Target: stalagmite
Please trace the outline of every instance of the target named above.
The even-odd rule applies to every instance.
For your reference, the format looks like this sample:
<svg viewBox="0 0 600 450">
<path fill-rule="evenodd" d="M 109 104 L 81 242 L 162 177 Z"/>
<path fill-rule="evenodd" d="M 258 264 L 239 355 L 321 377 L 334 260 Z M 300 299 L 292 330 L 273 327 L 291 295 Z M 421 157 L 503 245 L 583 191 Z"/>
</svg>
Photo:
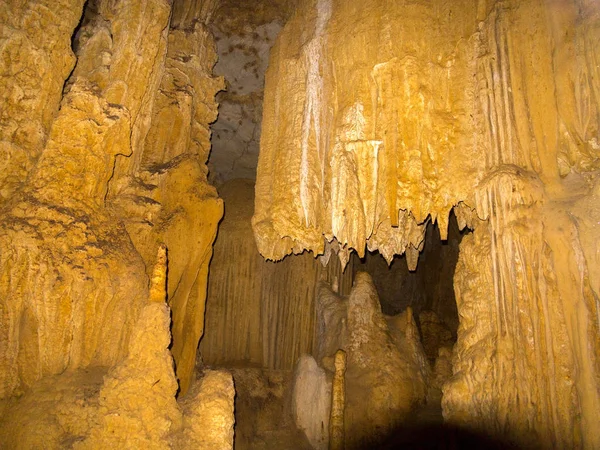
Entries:
<svg viewBox="0 0 600 450">
<path fill-rule="evenodd" d="M 150 302 L 161 303 L 165 302 L 167 298 L 166 284 L 167 280 L 167 248 L 163 243 L 158 247 L 156 260 L 150 281 L 149 300 Z"/>
<path fill-rule="evenodd" d="M 600 446 L 600 368 L 598 255 L 598 189 L 600 112 L 599 75 L 600 3 L 593 1 L 540 2 L 535 0 L 487 1 L 422 1 L 320 2 L 302 2 L 274 45 L 267 74 L 253 226 L 260 254 L 274 260 L 307 249 L 326 257 L 335 250 L 344 264 L 350 251 L 378 250 L 389 263 L 395 254 L 405 254 L 409 269 L 416 269 L 427 220 L 439 224 L 441 238 L 447 238 L 448 212 L 454 207 L 460 229 L 468 226 L 475 231 L 462 245 L 454 282 L 460 322 L 452 378 L 444 388 L 443 407 L 446 421 L 527 446 L 538 444 L 563 448 L 595 448 Z"/>
<path fill-rule="evenodd" d="M 335 372 L 333 378 L 332 386 L 331 407 L 329 426 L 329 450 L 345 450 L 344 416 L 345 404 L 345 383 L 346 361 L 346 355 L 343 350 L 339 350 L 335 353 L 334 362 Z"/>
<path fill-rule="evenodd" d="M 309 355 L 302 355 L 297 362 L 294 375 L 294 383 L 292 397 L 292 411 L 295 424 L 305 435 L 314 450 L 327 450 L 330 442 L 330 417 L 332 397 L 332 384 L 325 370 L 319 366 L 313 357 Z"/>
<path fill-rule="evenodd" d="M 235 390 L 232 375 L 225 371 L 206 371 L 201 379 L 192 388 L 188 397 L 181 402 L 184 415 L 184 429 L 176 442 L 179 449 L 213 450 L 232 450 L 234 441 L 234 404 Z"/>
<path fill-rule="evenodd" d="M 122 448 L 173 449 L 231 450 L 233 446 L 234 400 L 235 393 L 231 374 L 224 371 L 206 371 L 182 402 L 177 403 L 176 394 L 179 388 L 175 374 L 173 358 L 169 349 L 171 342 L 170 326 L 171 320 L 170 310 L 166 302 L 166 278 L 167 268 L 166 247 L 161 245 L 158 251 L 148 297 L 132 330 L 127 356 L 112 368 L 94 368 L 68 372 L 42 380 L 21 398 L 11 400 L 0 422 L 0 442 L 7 448 L 15 449 L 46 448 L 103 449 Z"/>
<path fill-rule="evenodd" d="M 426 358 L 418 340 L 418 331 L 410 311 L 391 319 L 385 317 L 382 313 L 378 298 L 370 276 L 366 273 L 357 273 L 352 291 L 348 297 L 339 297 L 322 284 L 317 301 L 317 321 L 320 325 L 317 337 L 316 351 L 320 363 L 335 374 L 333 388 L 343 389 L 344 402 L 335 405 L 336 409 L 329 414 L 332 419 L 336 415 L 336 421 L 343 417 L 344 437 L 342 441 L 332 437 L 332 425 L 330 420 L 330 443 L 334 445 L 344 445 L 348 448 L 361 448 L 375 445 L 398 425 L 407 419 L 414 407 L 424 402 L 428 375 Z M 335 426 L 339 437 L 339 420 Z M 333 398 L 340 399 L 338 391 Z"/>
</svg>

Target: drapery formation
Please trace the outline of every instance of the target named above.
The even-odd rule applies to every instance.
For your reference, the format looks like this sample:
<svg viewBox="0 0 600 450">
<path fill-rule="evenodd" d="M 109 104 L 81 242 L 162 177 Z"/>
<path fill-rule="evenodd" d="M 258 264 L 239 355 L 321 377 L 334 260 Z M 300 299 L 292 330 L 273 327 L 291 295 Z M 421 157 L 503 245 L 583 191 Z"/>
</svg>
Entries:
<svg viewBox="0 0 600 450">
<path fill-rule="evenodd" d="M 283 31 L 272 52 L 266 80 L 264 113 L 253 225 L 259 250 L 264 257 L 276 260 L 305 249 L 327 256 L 334 250 L 344 264 L 350 251 L 378 250 L 389 262 L 395 254 L 406 254 L 410 269 L 416 267 L 427 220 L 438 222 L 444 240 L 450 211 L 454 206 L 460 227 L 469 226 L 476 231 L 463 243 L 454 283 L 461 322 L 454 358 L 454 378 L 445 388 L 443 401 L 445 418 L 494 433 L 508 433 L 520 441 L 552 443 L 560 447 L 600 445 L 600 434 L 593 423 L 600 413 L 600 371 L 598 246 L 600 131 L 600 5 L 592 1 L 456 1 L 345 2 L 332 0 L 304 1 Z"/>
</svg>

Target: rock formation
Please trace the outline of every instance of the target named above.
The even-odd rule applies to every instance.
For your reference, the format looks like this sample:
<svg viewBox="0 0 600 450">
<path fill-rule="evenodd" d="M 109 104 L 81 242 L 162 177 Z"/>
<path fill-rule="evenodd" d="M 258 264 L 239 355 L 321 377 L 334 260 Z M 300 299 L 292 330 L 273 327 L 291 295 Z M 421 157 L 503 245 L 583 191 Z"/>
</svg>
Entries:
<svg viewBox="0 0 600 450">
<path fill-rule="evenodd" d="M 265 101 L 253 225 L 260 253 L 272 260 L 309 249 L 319 255 L 334 246 L 344 264 L 352 248 L 360 255 L 376 248 L 388 261 L 405 251 L 409 269 L 415 269 L 427 220 L 438 223 L 442 239 L 446 239 L 449 212 L 453 207 L 461 229 L 467 226 L 475 231 L 463 241 L 454 280 L 460 322 L 451 383 L 444 387 L 444 415 L 447 420 L 525 445 L 594 448 L 600 446 L 600 370 L 598 246 L 598 188 L 600 111 L 599 42 L 600 5 L 593 1 L 540 2 L 535 0 L 459 2 L 339 2 L 317 0 L 304 2 L 286 25 L 273 49 L 266 78 Z"/>
<path fill-rule="evenodd" d="M 347 353 L 345 435 L 349 448 L 371 440 L 373 424 L 385 430 L 404 420 L 414 404 L 423 401 L 429 380 L 429 399 L 440 400 L 445 422 L 525 447 L 600 448 L 600 67 L 600 3 L 596 0 L 273 0 L 4 0 L 0 12 L 0 442 L 9 448 L 122 447 L 126 435 L 133 445 L 154 448 L 232 448 L 234 386 L 229 372 L 195 370 L 197 346 L 207 326 L 202 352 L 210 364 L 245 364 L 282 372 L 265 374 L 259 385 L 277 393 L 277 405 L 264 415 L 263 431 L 284 408 L 284 384 L 301 354 L 313 354 L 317 364 L 303 356 L 298 371 L 318 380 L 297 390 L 317 395 L 329 389 L 337 349 Z M 392 286 L 383 299 L 385 318 L 372 280 L 347 265 L 377 250 L 389 264 L 401 254 L 407 273 L 422 265 L 426 272 L 408 289 Z M 209 265 L 224 205 L 209 180 L 210 124 L 218 118 L 215 95 L 224 88 L 222 118 L 211 159 L 212 181 L 253 175 L 259 134 L 260 149 L 254 198 L 251 183 L 237 182 L 221 189 L 229 205 L 213 261 L 207 317 L 205 311 Z M 324 409 L 321 403 L 314 416 L 300 420 L 313 445 L 323 446 Z M 453 252 L 448 261 L 429 250 L 435 224 Z M 223 73 L 240 72 L 228 81 L 212 73 L 220 53 Z M 416 294 L 427 300 L 386 297 L 388 293 Z M 262 78 L 268 51 L 281 27 L 270 54 L 263 95 Z M 286 429 L 281 440 L 302 432 Z M 459 244 L 452 236 L 468 228 Z M 404 273 L 390 283 L 409 279 Z"/>
<path fill-rule="evenodd" d="M 329 429 L 332 392 L 332 383 L 324 369 L 320 367 L 311 355 L 302 355 L 297 363 L 294 375 L 294 382 L 292 398 L 292 409 L 296 426 L 304 433 L 313 449 L 318 450 L 325 450 L 329 449 L 330 435 Z"/>
<path fill-rule="evenodd" d="M 0 13 L 0 106 L 0 206 L 11 197 L 36 163 L 46 144 L 52 123 L 58 111 L 64 83 L 75 65 L 75 59 L 71 49 L 71 36 L 81 17 L 84 0 L 41 1 L 27 2 L 8 0 Z"/>
<path fill-rule="evenodd" d="M 170 326 L 171 320 L 170 308 L 166 305 L 166 247 L 160 245 L 148 299 L 132 329 L 127 356 L 108 371 L 104 368 L 79 369 L 44 378 L 22 397 L 10 399 L 0 421 L 0 441 L 4 447 L 14 449 L 47 448 L 101 449 L 118 448 L 183 449 L 192 447 L 204 450 L 231 450 L 233 446 L 233 411 L 234 393 L 232 375 L 225 372 L 207 371 L 179 405 L 175 397 L 179 388 L 175 374 L 173 357 L 169 349 L 171 342 Z"/>
<path fill-rule="evenodd" d="M 206 371 L 203 376 L 192 388 L 187 398 L 181 402 L 184 416 L 183 421 L 183 430 L 176 441 L 180 449 L 192 448 L 202 450 L 232 450 L 234 439 L 234 402 L 235 392 L 233 380 L 230 373 L 223 371 Z"/>
<path fill-rule="evenodd" d="M 142 122 L 144 96 L 154 94 L 152 80 L 165 47 L 170 7 L 164 0 L 146 2 L 143 9 L 136 1 L 98 2 L 96 19 L 88 24 L 86 39 L 81 38 L 77 65 L 70 77 L 60 108 L 50 128 L 43 151 L 28 174 L 27 179 L 4 204 L 0 227 L 1 270 L 0 297 L 2 304 L 0 323 L 0 397 L 9 396 L 43 376 L 92 365 L 111 366 L 124 356 L 132 326 L 147 296 L 147 281 L 144 264 L 121 223 L 104 203 L 108 184 L 112 177 L 116 154 L 129 155 Z M 62 93 L 62 83 L 53 83 L 52 99 Z M 136 57 L 130 57 L 133 45 L 137 42 Z M 24 53 L 23 58 L 35 58 L 34 54 Z"/>
<path fill-rule="evenodd" d="M 345 397 L 345 409 L 343 415 L 344 431 L 337 429 L 334 442 L 330 422 L 329 445 L 338 448 L 345 443 L 346 448 L 364 448 L 377 443 L 396 427 L 406 421 L 411 411 L 425 400 L 429 375 L 428 364 L 418 338 L 418 331 L 411 312 L 392 318 L 386 318 L 382 313 L 375 288 L 369 275 L 364 273 L 358 273 L 349 297 L 339 297 L 322 285 L 318 296 L 317 320 L 321 325 L 317 338 L 317 356 L 320 362 L 331 374 L 333 381 L 332 391 L 334 395 Z M 341 364 L 338 348 L 345 352 L 346 364 Z M 338 427 L 341 412 L 338 404 L 335 415 Z M 312 377 L 312 381 L 316 383 L 311 389 L 316 391 L 318 377 Z M 296 376 L 304 374 L 299 365 Z M 303 392 L 311 392 L 310 388 L 304 387 Z M 345 378 L 341 376 L 345 368 Z"/>
<path fill-rule="evenodd" d="M 223 213 L 223 206 L 214 188 L 208 184 L 206 163 L 210 149 L 210 135 L 209 124 L 216 119 L 218 109 L 213 96 L 224 86 L 223 79 L 212 77 L 212 68 L 216 61 L 214 42 L 204 23 L 206 18 L 199 15 L 203 9 L 194 10 L 192 18 L 186 18 L 179 9 L 175 8 L 166 42 L 167 48 L 164 63 L 150 110 L 145 120 L 146 129 L 130 158 L 119 157 L 115 166 L 107 200 L 122 220 L 136 248 L 149 266 L 159 242 L 163 242 L 168 246 L 170 254 L 168 286 L 169 304 L 173 312 L 173 351 L 182 392 L 186 392 L 193 376 L 197 344 L 202 335 L 209 263 L 218 223 Z"/>
<path fill-rule="evenodd" d="M 321 279 L 332 282 L 337 278 L 339 290 L 344 294 L 350 291 L 352 270 L 342 273 L 336 261 L 332 261 L 326 268 L 310 254 L 299 255 L 276 263 L 264 260 L 257 251 L 250 223 L 253 212 L 253 180 L 233 180 L 220 187 L 220 195 L 225 201 L 225 216 L 219 227 L 219 234 L 214 246 L 214 256 L 211 263 L 205 324 L 207 331 L 201 342 L 200 349 L 204 363 L 218 366 L 247 364 L 264 368 L 292 370 L 301 354 L 313 352 L 315 329 L 315 303 L 316 287 Z"/>
<path fill-rule="evenodd" d="M 215 93 L 223 87 L 223 81 L 211 75 L 216 58 L 213 39 L 205 28 L 201 4 L 176 7 L 173 16 L 170 0 L 88 1 L 82 18 L 82 2 L 12 2 L 0 15 L 3 36 L 2 81 L 0 144 L 7 166 L 0 180 L 2 215 L 0 222 L 0 362 L 0 399 L 19 392 L 43 376 L 88 366 L 112 366 L 125 355 L 131 328 L 147 296 L 147 281 L 159 243 L 164 241 L 170 249 L 168 301 L 173 313 L 173 349 L 181 391 L 185 393 L 193 376 L 197 344 L 202 333 L 208 266 L 222 206 L 215 189 L 208 185 L 206 163 L 210 146 L 209 123 L 216 119 Z M 73 41 L 77 64 L 70 49 L 71 37 L 80 19 Z"/>
<path fill-rule="evenodd" d="M 345 450 L 345 428 L 344 424 L 345 402 L 346 391 L 345 386 L 346 356 L 344 350 L 339 350 L 335 353 L 334 360 L 334 367 L 335 371 L 333 376 L 331 392 L 332 391 L 329 427 L 329 450 Z"/>
</svg>

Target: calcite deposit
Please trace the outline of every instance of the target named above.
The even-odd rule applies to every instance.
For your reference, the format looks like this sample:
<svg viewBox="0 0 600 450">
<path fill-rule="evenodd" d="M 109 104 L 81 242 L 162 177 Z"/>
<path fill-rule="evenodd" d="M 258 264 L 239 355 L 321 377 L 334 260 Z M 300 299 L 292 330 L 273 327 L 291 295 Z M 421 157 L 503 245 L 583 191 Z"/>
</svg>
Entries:
<svg viewBox="0 0 600 450">
<path fill-rule="evenodd" d="M 600 446 L 600 365 L 598 257 L 598 190 L 600 111 L 599 78 L 600 3 L 583 0 L 544 2 L 535 0 L 352 2 L 319 0 L 302 2 L 273 47 L 266 79 L 265 102 L 253 224 L 259 250 L 266 258 L 276 259 L 308 249 L 319 255 L 334 247 L 344 263 L 350 251 L 377 250 L 390 262 L 395 254 L 406 253 L 408 268 L 415 270 L 427 221 L 438 222 L 442 240 L 446 239 L 449 212 L 453 207 L 460 227 L 475 230 L 462 244 L 454 282 L 460 322 L 451 381 L 444 388 L 443 406 L 445 420 L 509 439 L 524 446 L 539 445 L 561 448 L 595 448 Z"/>
<path fill-rule="evenodd" d="M 175 374 L 173 356 L 169 350 L 171 343 L 171 312 L 166 303 L 166 248 L 161 244 L 156 260 L 149 296 L 132 328 L 126 357 L 110 369 L 99 367 L 66 371 L 61 374 L 44 378 L 23 396 L 7 400 L 0 422 L 0 442 L 4 448 L 17 449 L 46 448 L 103 449 L 123 448 L 172 449 L 198 448 L 204 450 L 231 450 L 233 446 L 233 411 L 234 393 L 232 375 L 225 372 L 207 371 L 193 387 L 189 395 L 178 404 L 176 397 L 179 387 Z"/>
<path fill-rule="evenodd" d="M 30 385 L 42 376 L 94 365 L 112 366 L 125 355 L 132 326 L 147 296 L 147 281 L 144 264 L 122 224 L 104 203 L 117 154 L 129 155 L 144 112 L 144 97 L 154 88 L 152 80 L 165 48 L 170 9 L 168 3 L 158 0 L 141 4 L 134 1 L 97 2 L 97 13 L 87 26 L 86 39 L 81 38 L 78 63 L 72 74 L 42 151 L 27 179 L 4 205 L 0 226 L 0 299 L 2 307 L 0 319 L 0 397 L 6 397 Z M 62 83 L 55 83 L 53 97 L 62 93 Z M 135 58 L 129 57 L 134 43 L 138 43 Z M 73 29 L 63 31 L 69 38 Z M 155 37 L 142 39 L 142 35 Z M 24 58 L 36 56 L 24 54 Z"/>
<path fill-rule="evenodd" d="M 318 450 L 325 450 L 329 449 L 330 435 L 329 429 L 332 393 L 332 381 L 324 369 L 318 365 L 317 361 L 311 355 L 302 355 L 297 362 L 294 374 L 294 382 L 292 398 L 292 410 L 296 426 L 304 433 L 313 449 Z"/>
<path fill-rule="evenodd" d="M 192 380 L 197 346 L 203 331 L 208 269 L 218 223 L 223 213 L 223 206 L 214 188 L 208 184 L 206 162 L 210 148 L 210 132 L 208 124 L 216 119 L 217 106 L 214 100 L 215 93 L 224 86 L 223 80 L 212 76 L 212 68 L 216 60 L 213 38 L 199 18 L 180 19 L 175 9 L 171 28 L 166 39 L 167 49 L 162 72 L 145 125 L 147 131 L 140 138 L 136 151 L 128 158 L 121 157 L 117 159 L 106 199 L 123 221 L 135 247 L 147 263 L 152 259 L 160 242 L 164 242 L 169 248 L 168 302 L 173 312 L 173 353 L 182 392 L 186 392 Z"/>
<path fill-rule="evenodd" d="M 219 188 L 219 192 L 225 203 L 225 216 L 219 227 L 219 234 L 214 247 L 214 255 L 211 262 L 205 323 L 206 331 L 200 346 L 203 363 L 210 365 L 236 365 L 245 364 L 272 369 L 293 369 L 300 355 L 313 352 L 315 329 L 315 296 L 319 279 L 337 284 L 339 292 L 346 294 L 350 291 L 352 276 L 350 269 L 343 274 L 338 261 L 332 261 L 326 268 L 310 254 L 299 255 L 276 263 L 264 260 L 258 252 L 252 233 L 250 222 L 253 212 L 253 199 L 254 184 L 252 180 L 239 179 L 228 182 Z"/>
<path fill-rule="evenodd" d="M 245 419 L 237 428 L 240 448 L 327 447 L 369 445 L 431 411 L 443 426 L 525 448 L 600 449 L 600 4 L 599 0 L 3 0 L 0 7 L 0 448 L 172 448 L 231 449 L 235 406 Z M 339 349 L 347 355 L 343 384 L 339 361 Z M 238 366 L 235 382 L 226 366 Z"/>
<path fill-rule="evenodd" d="M 88 2 L 82 17 L 82 2 L 13 2 L 0 15 L 3 36 L 2 115 L 0 145 L 8 165 L 0 180 L 3 212 L 0 222 L 0 303 L 0 358 L 3 368 L 0 374 L 0 397 L 11 396 L 45 375 L 93 365 L 111 366 L 124 356 L 132 326 L 146 296 L 147 281 L 159 243 L 164 242 L 169 248 L 168 301 L 173 314 L 173 349 L 181 392 L 185 393 L 193 377 L 197 345 L 202 334 L 208 265 L 223 206 L 214 188 L 208 184 L 206 162 L 210 148 L 209 123 L 216 119 L 215 93 L 225 85 L 211 74 L 216 59 L 214 42 L 202 20 L 202 4 L 172 6 L 168 0 L 110 2 L 99 0 Z M 76 61 L 70 48 L 72 38 Z"/>
<path fill-rule="evenodd" d="M 311 358 L 301 358 L 296 370 L 296 398 L 301 397 L 311 398 L 317 392 L 331 391 L 330 417 L 323 418 L 324 408 L 316 407 L 312 416 L 306 409 L 311 407 L 304 402 L 296 401 L 293 405 L 295 417 L 300 428 L 304 430 L 314 449 L 325 448 L 321 442 L 328 438 L 328 448 L 360 449 L 376 445 L 397 427 L 406 421 L 417 406 L 425 402 L 429 377 L 429 367 L 418 337 L 418 331 L 410 310 L 395 317 L 387 317 L 382 314 L 377 294 L 371 278 L 367 273 L 359 272 L 349 296 L 341 297 L 330 291 L 326 285 L 321 285 L 318 298 L 317 320 L 320 325 L 317 337 L 317 362 L 330 373 L 326 385 L 323 375 L 319 375 L 319 367 L 314 367 Z M 319 424 L 330 429 L 328 435 L 317 433 Z"/>
<path fill-rule="evenodd" d="M 64 82 L 74 67 L 75 60 L 71 47 L 71 36 L 81 17 L 84 0 L 44 1 L 25 2 L 17 0 L 4 1 L 0 14 L 0 106 L 0 201 L 0 206 L 17 190 L 37 161 L 46 143 L 52 123 L 58 111 Z"/>
</svg>

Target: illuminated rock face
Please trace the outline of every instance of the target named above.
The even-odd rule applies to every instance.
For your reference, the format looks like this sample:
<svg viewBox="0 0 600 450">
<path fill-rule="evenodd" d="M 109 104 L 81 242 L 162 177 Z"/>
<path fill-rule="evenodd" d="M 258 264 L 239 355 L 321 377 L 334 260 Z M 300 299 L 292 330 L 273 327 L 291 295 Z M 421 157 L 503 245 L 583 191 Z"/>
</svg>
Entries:
<svg viewBox="0 0 600 450">
<path fill-rule="evenodd" d="M 266 78 L 265 101 L 253 224 L 260 253 L 271 260 L 307 249 L 320 253 L 338 248 L 341 261 L 347 261 L 349 251 L 379 250 L 388 260 L 406 251 L 410 269 L 423 245 L 424 220 L 437 220 L 444 240 L 450 211 L 454 206 L 460 227 L 474 227 L 474 233 L 464 239 L 455 276 L 455 288 L 460 320 L 452 380 L 444 387 L 444 415 L 447 420 L 526 443 L 536 442 L 559 447 L 599 447 L 600 431 L 596 425 L 600 413 L 599 262 L 599 184 L 600 78 L 597 65 L 600 55 L 600 5 L 593 1 L 543 2 L 532 1 L 426 2 L 345 2 L 318 0 L 305 2 L 285 27 L 273 49 Z"/>
<path fill-rule="evenodd" d="M 10 197 L 35 164 L 45 146 L 52 123 L 57 113 L 62 94 L 63 83 L 75 65 L 75 59 L 71 49 L 70 37 L 81 16 L 84 0 L 42 1 L 25 2 L 17 0 L 6 0 L 0 12 L 0 104 L 0 192 L 0 206 Z"/>
<path fill-rule="evenodd" d="M 74 40 L 77 65 L 70 50 L 71 37 L 81 16 L 82 2 L 10 2 L 9 9 L 1 8 L 0 21 L 7 46 L 2 46 L 0 111 L 11 118 L 0 122 L 1 152 L 9 151 L 8 165 L 0 180 L 2 212 L 0 219 L 0 399 L 18 393 L 43 376 L 91 366 L 112 366 L 126 355 L 131 330 L 148 294 L 148 280 L 159 243 L 169 246 L 169 303 L 173 316 L 173 351 L 182 393 L 186 391 L 192 378 L 197 345 L 202 332 L 208 263 L 223 205 L 207 182 L 205 164 L 210 146 L 208 123 L 216 119 L 215 93 L 223 83 L 210 75 L 215 61 L 214 43 L 203 25 L 201 4 L 180 2 L 173 16 L 170 0 L 89 1 Z M 22 141 L 25 134 L 35 141 Z M 39 76 L 41 84 L 31 84 Z"/>
<path fill-rule="evenodd" d="M 189 395 L 178 403 L 175 398 L 178 388 L 170 346 L 172 337 L 170 333 L 171 311 L 165 303 L 167 266 L 166 248 L 162 245 L 158 251 L 150 288 L 150 294 L 133 326 L 126 357 L 107 371 L 106 368 L 86 368 L 46 377 L 21 397 L 10 399 L 0 419 L 0 440 L 6 448 L 16 449 L 43 448 L 73 448 L 78 449 L 123 448 L 174 449 L 198 448 L 205 450 L 231 450 L 233 445 L 233 422 L 234 392 L 232 375 L 225 372 L 205 371 L 201 380 L 194 385 Z"/>
<path fill-rule="evenodd" d="M 161 242 L 166 244 L 169 251 L 168 301 L 173 313 L 173 352 L 182 393 L 187 391 L 194 370 L 196 350 L 203 331 L 208 269 L 218 224 L 223 214 L 223 205 L 214 188 L 208 183 L 206 163 L 210 149 L 210 123 L 217 118 L 217 105 L 214 100 L 215 93 L 224 86 L 223 79 L 211 76 L 216 57 L 212 36 L 202 24 L 192 19 L 186 21 L 175 14 L 167 39 L 167 50 L 164 68 L 151 110 L 145 119 L 147 129 L 130 158 L 118 158 L 107 198 L 124 223 L 134 245 L 148 266 Z"/>
</svg>

